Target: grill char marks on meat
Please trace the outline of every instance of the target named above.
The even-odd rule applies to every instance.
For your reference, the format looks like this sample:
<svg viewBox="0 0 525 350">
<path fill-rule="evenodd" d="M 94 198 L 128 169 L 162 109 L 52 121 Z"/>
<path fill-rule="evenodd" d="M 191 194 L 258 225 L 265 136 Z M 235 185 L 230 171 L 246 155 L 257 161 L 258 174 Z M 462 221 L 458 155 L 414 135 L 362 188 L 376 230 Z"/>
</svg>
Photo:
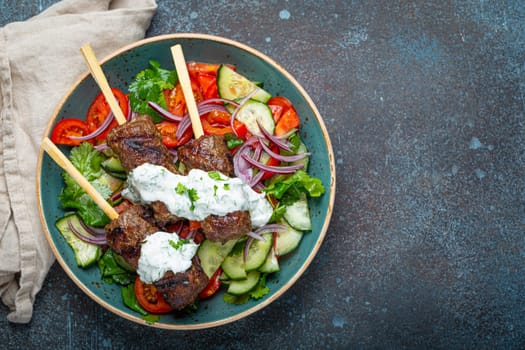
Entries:
<svg viewBox="0 0 525 350">
<path fill-rule="evenodd" d="M 224 243 L 230 240 L 239 238 L 251 231 L 251 221 L 249 211 L 236 211 L 223 216 L 210 215 L 201 222 L 201 229 L 208 240 L 215 242 L 220 242 Z"/>
<path fill-rule="evenodd" d="M 191 268 L 183 273 L 174 273 L 170 271 L 165 274 L 162 278 L 154 283 L 154 285 L 171 307 L 176 310 L 183 310 L 186 306 L 191 305 L 196 301 L 200 292 L 205 288 L 208 283 L 209 279 L 202 269 L 198 257 L 193 258 Z"/>
<path fill-rule="evenodd" d="M 177 173 L 174 164 L 173 159 L 167 148 L 162 142 L 161 136 L 155 125 L 149 117 L 145 115 L 141 115 L 126 123 L 111 130 L 107 137 L 107 143 L 112 150 L 116 153 L 121 162 L 124 169 L 128 172 L 140 165 L 145 163 L 149 163 L 163 166 L 172 172 Z"/>
<path fill-rule="evenodd" d="M 218 171 L 228 176 L 233 177 L 234 173 L 232 160 L 223 135 L 205 135 L 197 139 L 192 140 L 183 145 L 178 148 L 178 154 L 179 158 L 185 165 L 188 169 L 199 169 L 205 171 Z"/>
<path fill-rule="evenodd" d="M 140 255 L 140 249 L 142 241 L 149 235 L 158 231 L 158 228 L 145 218 L 149 218 L 152 214 L 147 208 L 140 205 L 134 205 L 118 216 L 118 218 L 111 221 L 105 228 L 106 236 L 108 244 L 113 250 L 117 254 L 121 255 L 126 262 L 136 269 L 138 268 L 138 262 Z"/>
</svg>

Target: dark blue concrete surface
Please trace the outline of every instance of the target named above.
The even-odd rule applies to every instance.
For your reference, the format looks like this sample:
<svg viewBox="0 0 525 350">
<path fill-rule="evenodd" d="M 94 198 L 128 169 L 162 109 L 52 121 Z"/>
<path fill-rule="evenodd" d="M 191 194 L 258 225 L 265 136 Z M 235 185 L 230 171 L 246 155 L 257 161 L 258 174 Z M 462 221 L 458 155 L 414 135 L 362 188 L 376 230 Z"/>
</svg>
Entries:
<svg viewBox="0 0 525 350">
<path fill-rule="evenodd" d="M 296 77 L 317 104 L 332 137 L 338 173 L 338 193 L 332 223 L 323 246 L 309 269 L 287 293 L 267 308 L 247 318 L 219 328 L 193 332 L 172 332 L 142 327 L 120 319 L 94 303 L 72 283 L 58 265 L 54 266 L 36 302 L 33 321 L 28 325 L 12 325 L 4 319 L 8 311 L 0 307 L 0 333 L 6 348 L 217 348 L 230 349 L 271 348 L 299 349 L 322 348 L 525 348 L 525 5 L 520 1 L 316 1 L 251 1 L 237 4 L 231 1 L 176 1 L 158 0 L 159 8 L 147 35 L 175 32 L 200 32 L 226 36 L 252 46 L 274 58 Z M 55 1 L 26 1 L 0 1 L 0 25 L 29 18 Z"/>
</svg>

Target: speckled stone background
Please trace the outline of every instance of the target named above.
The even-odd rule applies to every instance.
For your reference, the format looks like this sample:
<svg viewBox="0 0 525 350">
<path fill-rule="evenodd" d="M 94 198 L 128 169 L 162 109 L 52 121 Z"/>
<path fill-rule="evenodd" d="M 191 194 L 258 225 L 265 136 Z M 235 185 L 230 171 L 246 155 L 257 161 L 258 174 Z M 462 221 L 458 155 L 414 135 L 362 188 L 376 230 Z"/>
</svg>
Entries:
<svg viewBox="0 0 525 350">
<path fill-rule="evenodd" d="M 120 349 L 193 348 L 246 349 L 449 348 L 525 348 L 525 4 L 520 1 L 481 0 L 445 1 L 178 1 L 158 0 L 159 8 L 147 36 L 176 32 L 200 32 L 225 36 L 246 43 L 274 58 L 299 80 L 316 103 L 331 134 L 338 172 L 336 205 L 331 226 L 319 254 L 295 286 L 267 308 L 247 318 L 219 328 L 189 332 L 166 331 L 140 326 L 112 315 L 82 293 L 56 263 L 36 301 L 33 321 L 28 325 L 8 324 L 6 307 L 0 307 L 0 348 Z M 0 24 L 28 19 L 56 1 L 1 1 Z"/>
</svg>

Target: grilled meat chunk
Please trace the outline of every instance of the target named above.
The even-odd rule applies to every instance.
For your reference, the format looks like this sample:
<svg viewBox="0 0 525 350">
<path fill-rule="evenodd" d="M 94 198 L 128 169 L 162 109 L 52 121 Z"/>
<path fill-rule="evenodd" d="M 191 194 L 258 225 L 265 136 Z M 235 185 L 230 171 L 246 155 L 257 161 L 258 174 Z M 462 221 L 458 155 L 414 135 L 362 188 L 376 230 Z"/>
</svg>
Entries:
<svg viewBox="0 0 525 350">
<path fill-rule="evenodd" d="M 185 164 L 188 169 L 200 169 L 204 171 L 218 171 L 230 177 L 234 176 L 234 174 L 232 158 L 227 147 L 224 136 L 220 135 L 204 135 L 198 139 L 192 140 L 178 148 L 178 155 L 180 160 Z"/>
<path fill-rule="evenodd" d="M 236 211 L 223 216 L 210 215 L 201 222 L 201 227 L 202 231 L 208 240 L 215 242 L 220 242 L 224 243 L 230 240 L 240 238 L 251 230 L 251 221 L 249 211 Z"/>
<path fill-rule="evenodd" d="M 154 201 L 149 206 L 153 212 L 153 217 L 156 225 L 159 227 L 164 229 L 170 225 L 176 223 L 182 219 L 182 218 L 172 214 L 164 203 L 160 201 Z"/>
<path fill-rule="evenodd" d="M 208 283 L 209 279 L 202 269 L 198 257 L 193 258 L 191 268 L 183 273 L 174 273 L 170 271 L 165 274 L 162 278 L 154 283 L 155 286 L 172 308 L 176 310 L 181 310 L 194 303 L 197 299 L 200 292 L 205 288 Z"/>
<path fill-rule="evenodd" d="M 136 269 L 138 266 L 138 262 L 140 255 L 141 243 L 147 236 L 158 231 L 158 228 L 148 220 L 152 215 L 149 209 L 139 205 L 134 205 L 120 214 L 118 218 L 111 221 L 105 228 L 108 245 L 112 248 L 114 252 L 122 256 L 126 262 Z"/>
<path fill-rule="evenodd" d="M 140 165 L 145 163 L 149 163 L 166 167 L 170 171 L 177 173 L 175 168 L 173 159 L 167 148 L 162 142 L 161 136 L 155 125 L 149 117 L 145 115 L 141 115 L 126 123 L 111 130 L 107 137 L 107 142 L 109 146 L 116 154 L 120 160 L 124 169 L 128 172 Z"/>
</svg>

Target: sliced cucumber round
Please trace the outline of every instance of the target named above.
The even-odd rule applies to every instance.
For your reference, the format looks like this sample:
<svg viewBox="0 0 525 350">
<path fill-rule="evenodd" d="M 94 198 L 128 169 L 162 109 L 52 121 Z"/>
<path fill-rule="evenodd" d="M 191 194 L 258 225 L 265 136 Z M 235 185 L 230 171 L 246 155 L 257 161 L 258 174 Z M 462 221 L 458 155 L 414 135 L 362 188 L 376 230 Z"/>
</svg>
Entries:
<svg viewBox="0 0 525 350">
<path fill-rule="evenodd" d="M 270 134 L 273 134 L 275 128 L 275 124 L 272 113 L 269 107 L 264 103 L 251 99 L 250 99 L 241 106 L 236 116 L 236 119 L 245 124 L 248 130 L 254 135 L 262 135 L 258 124 L 265 128 Z"/>
<path fill-rule="evenodd" d="M 245 265 L 243 249 L 245 243 L 243 242 L 238 244 L 242 246 L 235 247 L 234 251 L 229 255 L 225 258 L 221 265 L 224 273 L 232 280 L 241 280 L 246 279 L 247 275 Z"/>
<path fill-rule="evenodd" d="M 212 242 L 208 240 L 204 240 L 201 244 L 199 248 L 197 253 L 201 263 L 201 267 L 208 277 L 211 277 L 218 268 L 222 264 L 224 260 L 228 255 L 236 243 L 236 240 L 232 240 L 225 243 L 217 242 Z"/>
<path fill-rule="evenodd" d="M 286 230 L 278 231 L 275 244 L 275 252 L 277 256 L 282 256 L 289 253 L 295 249 L 296 249 L 300 242 L 303 236 L 303 233 L 293 228 L 284 222 L 280 222 L 288 227 Z"/>
<path fill-rule="evenodd" d="M 259 279 L 260 275 L 259 271 L 254 270 L 248 273 L 246 279 L 238 281 L 231 281 L 228 287 L 227 292 L 233 295 L 241 295 L 245 294 L 249 292 L 257 286 Z"/>
<path fill-rule="evenodd" d="M 305 193 L 301 193 L 300 197 L 297 201 L 286 207 L 285 212 L 283 216 L 286 220 L 294 229 L 302 231 L 308 231 L 312 229 L 312 225 L 311 220 L 308 203 L 308 199 Z"/>
<path fill-rule="evenodd" d="M 271 249 L 264 263 L 258 270 L 263 273 L 272 273 L 280 271 L 280 268 L 278 260 L 276 255 L 274 249 Z"/>
<path fill-rule="evenodd" d="M 91 236 L 91 234 L 84 229 L 80 222 L 80 218 L 75 213 L 58 219 L 56 223 L 56 227 L 72 249 L 73 250 L 76 262 L 79 267 L 85 268 L 95 263 L 103 253 L 100 246 L 83 241 L 71 230 L 70 225 L 71 225 L 78 231 L 87 236 Z"/>
<path fill-rule="evenodd" d="M 246 96 L 257 89 L 257 91 L 252 97 L 252 99 L 266 103 L 271 98 L 271 94 L 256 85 L 256 84 L 237 72 L 225 65 L 221 65 L 217 74 L 217 84 L 220 97 L 232 100 L 237 100 Z"/>
<path fill-rule="evenodd" d="M 270 233 L 266 233 L 262 235 L 265 241 L 259 240 L 254 240 L 251 244 L 249 248 L 247 257 L 245 263 L 245 267 L 246 271 L 251 271 L 257 269 L 263 265 L 269 253 L 273 243 L 272 234 Z"/>
</svg>

